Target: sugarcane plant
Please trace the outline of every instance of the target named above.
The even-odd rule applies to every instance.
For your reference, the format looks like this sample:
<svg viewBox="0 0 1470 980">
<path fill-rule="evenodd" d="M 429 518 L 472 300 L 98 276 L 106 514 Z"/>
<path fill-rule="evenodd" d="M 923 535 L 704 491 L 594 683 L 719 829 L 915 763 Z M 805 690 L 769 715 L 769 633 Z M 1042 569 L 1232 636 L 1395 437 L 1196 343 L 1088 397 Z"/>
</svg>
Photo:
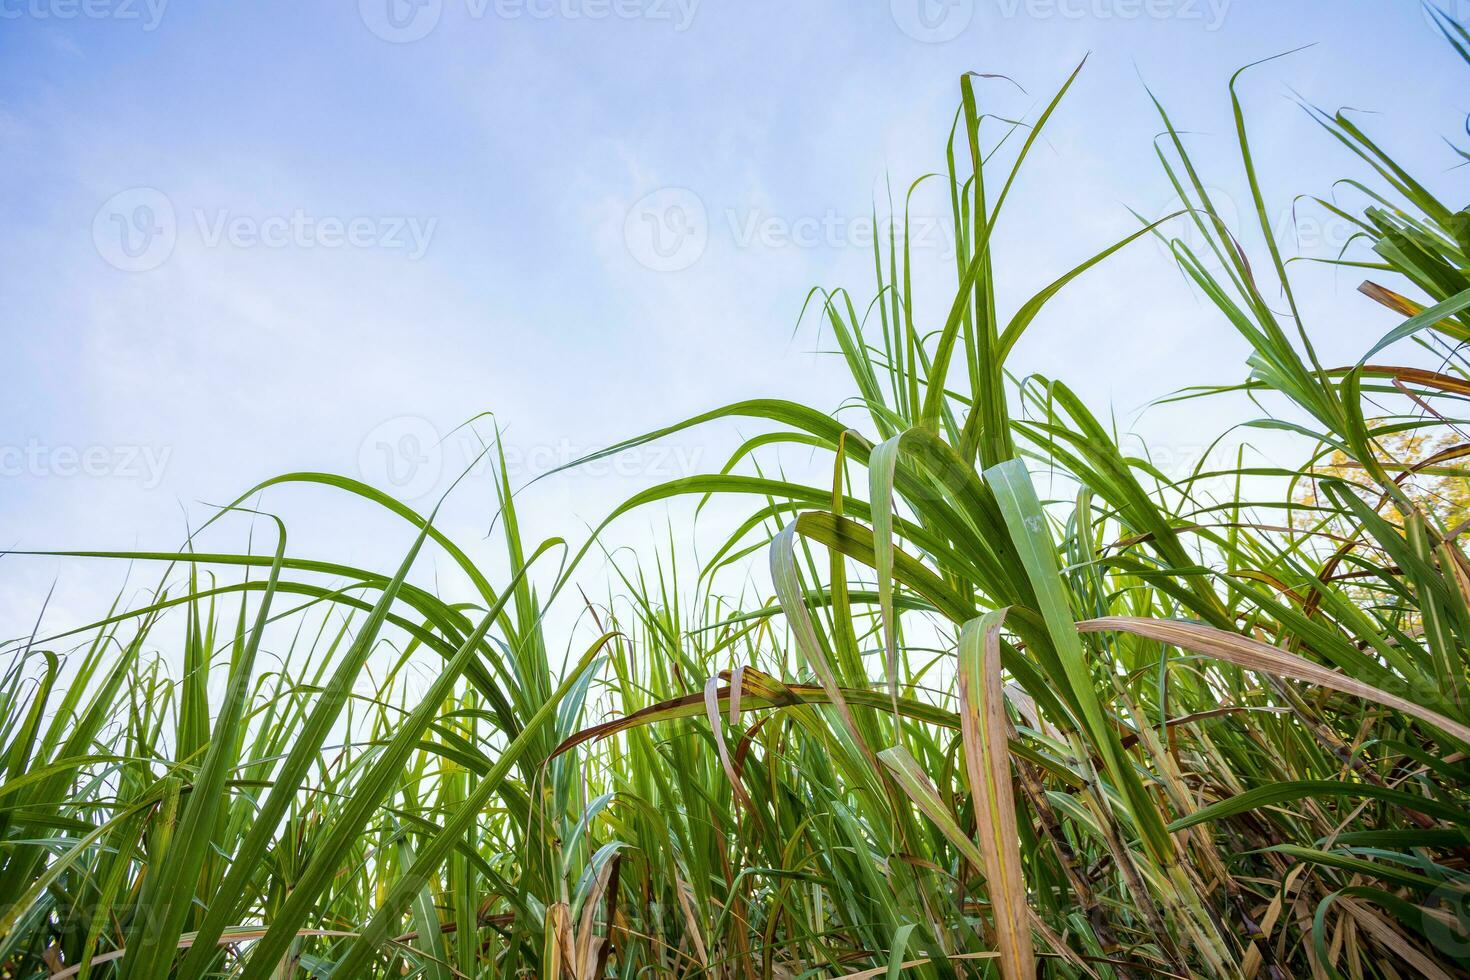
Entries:
<svg viewBox="0 0 1470 980">
<path fill-rule="evenodd" d="M 1061 112 L 1081 65 L 1028 122 L 992 110 L 994 77 L 965 75 L 941 174 L 911 184 L 890 236 L 873 244 L 875 291 L 865 306 L 845 290 L 813 290 L 804 309 L 835 342 L 853 393 L 836 411 L 771 398 L 740 401 L 607 448 L 575 466 L 698 426 L 759 423 L 722 468 L 637 492 L 579 545 L 523 542 L 505 460 L 490 442 L 501 580 L 420 512 L 359 480 L 315 471 L 285 474 L 249 489 L 174 551 L 67 552 L 69 558 L 156 567 L 157 585 L 81 627 L 27 629 L 0 680 L 0 973 L 15 978 L 602 977 L 1445 977 L 1470 974 L 1470 569 L 1459 538 L 1470 524 L 1463 404 L 1470 391 L 1470 211 L 1440 201 L 1346 113 L 1303 107 L 1365 170 L 1349 183 L 1363 207 L 1320 194 L 1314 204 L 1354 226 L 1350 247 L 1324 259 L 1283 254 L 1236 83 L 1229 87 L 1247 223 L 1233 228 L 1160 98 L 1158 159 L 1182 206 L 1106 244 L 1016 308 L 1002 311 L 997 233 L 1029 154 Z M 1120 434 L 1060 380 L 1012 369 L 1011 354 L 1061 291 L 1137 241 L 1160 240 L 1244 351 L 1249 375 L 1162 399 L 1177 404 L 1243 390 L 1262 411 L 1243 425 L 1286 433 L 1302 462 L 1270 464 L 1243 445 L 1176 474 L 1122 447 Z M 398 568 L 384 572 L 298 555 L 260 500 L 320 486 L 378 509 L 415 537 Z M 599 546 L 608 523 L 654 504 L 715 496 L 749 505 L 712 555 L 693 567 L 669 544 L 633 560 Z M 1298 261 L 1325 261 L 1364 277 L 1361 330 L 1378 338 L 1354 364 L 1322 363 L 1292 278 Z M 948 192 L 956 285 L 934 323 L 919 314 L 906 215 L 925 181 Z M 472 591 L 453 599 L 413 582 L 424 553 L 453 564 Z M 269 549 L 206 551 L 205 544 L 241 527 L 268 528 Z M 554 602 L 581 608 L 577 629 L 549 636 Z M 1465 26 L 1434 15 L 1461 58 L 1470 50 Z M 589 558 L 603 558 L 608 582 L 586 595 Z M 809 461 L 799 477 L 781 468 L 783 446 Z"/>
</svg>

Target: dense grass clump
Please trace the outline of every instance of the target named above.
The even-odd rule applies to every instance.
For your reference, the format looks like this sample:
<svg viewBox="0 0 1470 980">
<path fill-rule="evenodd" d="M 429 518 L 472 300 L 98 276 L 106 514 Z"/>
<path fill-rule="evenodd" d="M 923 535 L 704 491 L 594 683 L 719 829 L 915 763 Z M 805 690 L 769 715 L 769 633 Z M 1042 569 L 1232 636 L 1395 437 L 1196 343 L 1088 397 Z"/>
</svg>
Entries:
<svg viewBox="0 0 1470 980">
<path fill-rule="evenodd" d="M 586 607 L 597 638 L 570 650 L 542 622 L 595 538 L 567 561 L 521 542 L 510 485 L 497 478 L 509 580 L 493 582 L 427 517 L 348 477 L 294 472 L 253 488 L 217 519 L 233 519 L 266 487 L 317 484 L 370 501 L 418 531 L 399 568 L 381 572 L 296 556 L 278 523 L 268 552 L 79 554 L 162 565 L 154 600 L 65 633 L 15 642 L 0 693 L 0 977 L 156 978 L 453 977 L 1446 977 L 1470 972 L 1470 567 L 1459 539 L 1467 526 L 1464 343 L 1470 336 L 1470 212 L 1439 201 L 1343 114 L 1317 120 L 1364 162 L 1362 214 L 1322 201 L 1360 230 L 1364 320 L 1393 326 L 1356 364 L 1320 363 L 1273 234 L 1248 258 L 1165 113 L 1159 156 L 1185 207 L 1100 251 L 1013 312 L 997 310 L 993 235 L 1013 183 L 1076 73 L 1032 122 L 1013 125 L 981 112 L 980 79 L 966 76 L 948 153 L 957 285 L 942 322 L 916 322 L 909 252 L 895 241 L 874 248 L 877 289 L 865 315 L 846 293 L 813 295 L 852 375 L 853 401 L 840 413 L 774 399 L 739 402 L 606 451 L 736 418 L 767 424 L 721 471 L 647 489 L 608 518 L 662 500 L 719 494 L 752 507 L 688 592 L 663 564 L 614 583 L 626 602 Z M 1061 380 L 1008 375 L 1007 354 L 1055 293 L 1120 248 L 1156 236 L 1251 351 L 1245 389 L 1283 408 L 1251 423 L 1298 433 L 1299 467 L 1237 466 L 1173 476 L 1130 454 Z M 735 603 L 713 594 L 715 571 L 754 555 L 768 558 L 775 595 Z M 408 581 L 424 550 L 459 565 L 476 594 L 450 600 Z M 758 460 L 781 442 L 814 454 L 830 477 L 808 484 L 767 473 Z M 1267 209 L 1238 110 L 1239 161 L 1263 226 Z M 1442 27 L 1464 55 L 1470 35 L 1448 19 Z M 269 649 L 282 627 L 295 631 L 289 651 Z"/>
</svg>

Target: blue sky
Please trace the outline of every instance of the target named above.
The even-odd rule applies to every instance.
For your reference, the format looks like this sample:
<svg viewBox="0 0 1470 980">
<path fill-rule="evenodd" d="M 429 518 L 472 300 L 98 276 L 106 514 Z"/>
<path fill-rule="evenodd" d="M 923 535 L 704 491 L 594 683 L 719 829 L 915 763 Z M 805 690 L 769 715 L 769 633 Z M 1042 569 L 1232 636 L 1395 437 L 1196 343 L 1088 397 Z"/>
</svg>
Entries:
<svg viewBox="0 0 1470 980">
<path fill-rule="evenodd" d="M 0 0 L 0 148 L 7 178 L 0 202 L 0 326 L 8 363 L 0 460 L 0 548 L 171 548 L 217 504 L 277 472 L 324 468 L 362 477 L 424 504 L 449 482 L 476 445 L 458 423 L 488 411 L 505 427 L 518 483 L 568 457 L 738 398 L 780 395 L 835 409 L 848 390 L 813 321 L 796 322 L 809 287 L 844 285 L 869 296 L 872 202 L 941 166 L 963 70 L 1010 75 L 981 89 L 991 112 L 1032 116 L 1085 54 L 1090 61 L 1015 191 L 997 243 L 1006 307 L 1136 226 L 1130 212 L 1165 214 L 1173 202 L 1150 142 L 1159 129 L 1144 83 L 1156 92 L 1214 171 L 1206 177 L 1226 201 L 1242 199 L 1226 83 L 1239 65 L 1304 44 L 1315 46 L 1251 72 L 1241 85 L 1259 168 L 1288 245 L 1294 194 L 1323 192 L 1360 169 L 1290 98 L 1367 110 L 1366 123 L 1431 185 L 1463 198 L 1463 174 L 1441 137 L 1462 130 L 1466 75 L 1413 3 L 1384 0 L 400 0 L 222 3 L 151 0 Z M 1244 344 L 1188 290 L 1159 249 L 1146 241 L 1073 286 L 1031 329 L 1012 365 L 1064 380 L 1181 461 L 1249 409 L 1228 401 L 1136 414 L 1151 399 L 1187 384 L 1226 384 L 1243 377 Z M 531 534 L 576 537 L 637 486 L 719 465 L 741 433 L 725 425 L 603 469 L 540 482 L 524 501 Z M 288 490 L 265 501 L 289 521 L 294 552 L 383 567 L 407 544 L 403 529 L 326 491 Z M 54 578 L 58 620 L 94 613 L 123 581 L 119 566 L 0 558 L 6 636 L 25 631 Z M 1392 323 L 1354 295 L 1352 276 L 1301 266 L 1310 326 L 1326 357 L 1352 358 Z M 954 265 L 940 245 L 943 190 L 933 181 L 916 197 L 918 286 L 934 309 L 945 307 Z M 495 565 L 489 484 L 471 479 L 444 522 Z M 665 532 L 659 516 L 635 516 L 609 541 L 649 549 Z M 1301 208 L 1305 252 L 1331 250 L 1342 230 Z M 243 521 L 212 544 L 240 545 Z"/>
</svg>

